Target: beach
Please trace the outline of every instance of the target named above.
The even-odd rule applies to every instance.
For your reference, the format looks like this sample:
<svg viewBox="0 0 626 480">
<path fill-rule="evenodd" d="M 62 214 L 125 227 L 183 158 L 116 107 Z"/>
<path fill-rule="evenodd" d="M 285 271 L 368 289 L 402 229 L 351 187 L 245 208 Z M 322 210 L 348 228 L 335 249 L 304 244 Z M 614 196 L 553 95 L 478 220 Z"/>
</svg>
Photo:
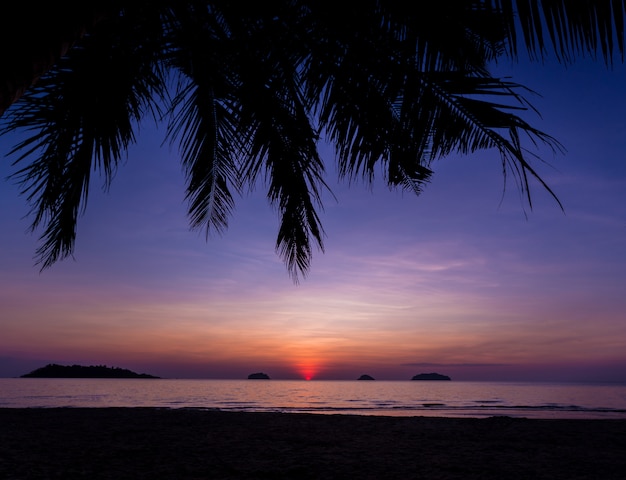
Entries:
<svg viewBox="0 0 626 480">
<path fill-rule="evenodd" d="M 503 417 L 473 418 L 401 417 L 230 412 L 177 409 L 134 408 L 74 408 L 20 409 L 0 408 L 0 479 L 355 479 L 623 479 L 626 471 L 626 420 L 543 420 Z"/>
</svg>

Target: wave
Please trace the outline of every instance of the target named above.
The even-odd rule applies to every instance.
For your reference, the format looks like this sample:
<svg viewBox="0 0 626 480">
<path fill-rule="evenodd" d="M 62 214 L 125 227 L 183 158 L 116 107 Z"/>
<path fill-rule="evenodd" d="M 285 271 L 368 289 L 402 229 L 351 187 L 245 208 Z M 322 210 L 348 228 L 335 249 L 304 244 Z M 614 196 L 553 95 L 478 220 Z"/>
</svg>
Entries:
<svg viewBox="0 0 626 480">
<path fill-rule="evenodd" d="M 273 406 L 245 405 L 219 406 L 217 410 L 230 411 L 269 412 L 292 413 L 321 413 L 406 416 L 430 416 L 455 417 L 485 417 L 500 416 L 546 418 L 568 418 L 572 417 L 589 418 L 626 418 L 626 409 L 604 408 L 592 408 L 572 405 L 491 405 L 454 406 L 441 403 L 427 403 L 416 405 L 359 406 L 352 407 L 326 405 L 320 406 Z"/>
<path fill-rule="evenodd" d="M 70 379 L 0 379 L 0 408 L 30 407 L 35 408 L 64 407 L 130 407 L 185 408 L 237 411 L 408 416 L 475 417 L 507 416 L 533 418 L 613 418 L 626 419 L 626 385 L 511 384 L 491 382 L 464 382 L 428 384 L 421 382 L 401 382 L 279 381 L 265 382 L 202 380 L 152 380 L 148 383 L 141 380 L 97 380 L 81 381 Z"/>
</svg>

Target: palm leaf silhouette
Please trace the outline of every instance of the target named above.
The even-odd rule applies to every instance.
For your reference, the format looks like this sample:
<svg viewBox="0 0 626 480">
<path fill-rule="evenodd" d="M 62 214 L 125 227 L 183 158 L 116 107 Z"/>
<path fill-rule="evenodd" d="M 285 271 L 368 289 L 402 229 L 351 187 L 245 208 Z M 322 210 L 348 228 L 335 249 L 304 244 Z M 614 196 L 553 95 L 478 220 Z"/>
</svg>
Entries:
<svg viewBox="0 0 626 480">
<path fill-rule="evenodd" d="M 517 59 L 524 52 L 540 62 L 554 55 L 560 63 L 570 63 L 582 56 L 597 58 L 608 65 L 624 55 L 624 0 L 523 0 L 412 2 L 365 0 L 338 8 L 329 1 L 279 0 L 243 4 L 226 0 L 99 2 L 88 8 L 51 3 L 35 8 L 14 4 L 6 18 L 29 23 L 32 38 L 18 44 L 2 28 L 7 68 L 0 72 L 0 110 L 14 104 L 3 114 L 0 134 L 20 131 L 21 139 L 11 151 L 17 170 L 14 177 L 32 207 L 32 230 L 42 228 L 38 259 L 43 269 L 73 252 L 78 218 L 85 207 L 94 172 L 102 177 L 105 189 L 135 138 L 138 124 L 148 118 L 168 122 L 167 139 L 178 145 L 187 183 L 186 194 L 191 227 L 208 233 L 225 231 L 235 206 L 235 196 L 262 185 L 279 216 L 276 248 L 295 282 L 309 271 L 314 248 L 323 249 L 324 232 L 320 217 L 322 192 L 326 189 L 324 162 L 319 153 L 320 140 L 334 146 L 339 175 L 349 181 L 373 181 L 380 172 L 389 186 L 420 193 L 433 175 L 433 161 L 454 154 L 466 154 L 496 149 L 501 156 L 505 178 L 511 175 L 532 208 L 531 181 L 538 182 L 559 200 L 537 173 L 533 149 L 541 143 L 559 152 L 558 140 L 532 126 L 526 119 L 533 109 L 526 97 L 529 91 L 512 80 L 494 77 L 492 67 L 499 58 Z"/>
</svg>

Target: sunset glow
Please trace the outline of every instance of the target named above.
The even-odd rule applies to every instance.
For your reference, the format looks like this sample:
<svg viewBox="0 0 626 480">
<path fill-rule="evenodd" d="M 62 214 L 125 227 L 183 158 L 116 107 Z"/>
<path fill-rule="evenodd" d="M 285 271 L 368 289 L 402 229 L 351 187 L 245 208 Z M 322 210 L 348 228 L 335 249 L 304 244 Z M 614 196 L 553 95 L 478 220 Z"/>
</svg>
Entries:
<svg viewBox="0 0 626 480">
<path fill-rule="evenodd" d="M 612 73 L 589 62 L 567 69 L 555 66 L 503 67 L 503 72 L 544 95 L 531 99 L 543 116 L 538 120 L 529 113 L 530 121 L 562 142 L 568 150 L 564 155 L 540 152 L 551 165 L 534 165 L 565 206 L 565 214 L 536 181 L 533 185 L 533 210 L 525 211 L 512 181 L 503 190 L 501 163 L 496 151 L 470 157 L 453 156 L 434 164 L 434 178 L 420 197 L 390 191 L 379 182 L 370 190 L 361 184 L 336 183 L 329 150 L 329 183 L 339 202 L 327 194 L 321 219 L 326 231 L 325 253 L 315 252 L 311 273 L 295 286 L 274 250 L 278 219 L 261 190 L 241 199 L 225 234 L 208 238 L 189 231 L 185 212 L 183 177 L 176 152 L 161 147 L 161 133 L 147 128 L 105 195 L 96 183 L 91 189 L 86 215 L 79 220 L 75 257 L 40 273 L 33 261 L 38 236 L 26 233 L 28 207 L 13 183 L 5 182 L 0 190 L 0 376 L 17 376 L 48 363 L 111 365 L 173 378 L 244 378 L 252 372 L 266 371 L 272 379 L 354 379 L 365 373 L 381 380 L 409 379 L 417 373 L 435 371 L 459 380 L 626 380 L 626 201 L 626 130 L 624 120 L 626 66 L 617 65 Z M 0 165 L 3 179 L 15 170 L 6 159 Z M 0 139 L 3 154 L 14 143 L 7 137 Z"/>
<path fill-rule="evenodd" d="M 306 381 L 311 380 L 315 377 L 316 371 L 314 368 L 308 367 L 299 367 L 299 372 Z"/>
</svg>

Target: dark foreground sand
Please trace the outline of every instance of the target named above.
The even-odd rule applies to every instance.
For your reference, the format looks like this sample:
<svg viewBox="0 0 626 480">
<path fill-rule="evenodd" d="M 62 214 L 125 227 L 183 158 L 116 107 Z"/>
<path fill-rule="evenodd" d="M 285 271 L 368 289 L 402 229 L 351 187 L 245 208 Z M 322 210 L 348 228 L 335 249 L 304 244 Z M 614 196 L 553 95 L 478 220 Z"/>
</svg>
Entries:
<svg viewBox="0 0 626 480">
<path fill-rule="evenodd" d="M 474 419 L 249 413 L 131 408 L 109 409 L 0 409 L 0 479 L 376 479 L 602 479 L 626 479 L 626 420 L 532 420 L 501 417 Z"/>
</svg>

